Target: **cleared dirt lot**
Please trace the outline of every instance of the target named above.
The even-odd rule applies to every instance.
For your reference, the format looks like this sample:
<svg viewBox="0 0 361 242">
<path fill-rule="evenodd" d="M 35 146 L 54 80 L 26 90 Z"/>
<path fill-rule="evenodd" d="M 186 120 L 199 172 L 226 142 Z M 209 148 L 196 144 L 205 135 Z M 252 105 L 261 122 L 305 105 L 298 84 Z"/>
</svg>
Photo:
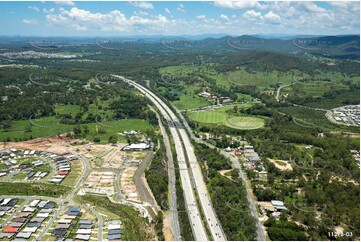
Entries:
<svg viewBox="0 0 361 242">
<path fill-rule="evenodd" d="M 288 170 L 292 171 L 293 169 L 290 163 L 288 162 L 290 161 L 282 160 L 276 160 L 268 158 L 269 161 L 273 163 L 276 167 L 282 171 L 284 171 Z"/>
<path fill-rule="evenodd" d="M 112 172 L 106 172 L 92 171 L 84 183 L 84 187 L 88 188 L 92 190 L 101 189 L 99 190 L 104 190 L 104 192 L 113 193 L 114 191 L 114 173 Z"/>
<path fill-rule="evenodd" d="M 64 137 L 53 136 L 51 137 L 39 138 L 27 141 L 21 142 L 0 142 L 0 149 L 4 149 L 13 148 L 27 150 L 35 150 L 46 151 L 51 152 L 56 154 L 60 154 L 71 151 L 76 152 L 77 152 L 77 149 L 81 146 L 72 146 L 71 143 L 75 142 L 80 140 L 69 139 Z"/>
<path fill-rule="evenodd" d="M 121 189 L 123 193 L 127 196 L 128 200 L 132 200 L 134 201 L 141 202 L 140 198 L 135 185 L 133 177 L 135 172 L 137 169 L 137 167 L 135 166 L 130 166 L 132 167 L 127 167 L 123 172 L 120 179 Z"/>
</svg>

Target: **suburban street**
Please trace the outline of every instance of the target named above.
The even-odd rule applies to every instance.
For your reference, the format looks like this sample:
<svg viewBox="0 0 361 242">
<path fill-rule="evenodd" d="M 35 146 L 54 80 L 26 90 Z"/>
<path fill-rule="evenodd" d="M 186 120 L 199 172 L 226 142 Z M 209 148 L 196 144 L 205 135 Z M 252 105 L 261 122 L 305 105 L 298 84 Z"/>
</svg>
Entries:
<svg viewBox="0 0 361 242">
<path fill-rule="evenodd" d="M 120 187 L 120 177 L 123 171 L 123 168 L 121 168 L 117 170 L 115 180 L 116 196 L 117 199 L 120 200 L 124 199 L 125 197 L 122 193 Z"/>
<path fill-rule="evenodd" d="M 144 173 L 149 164 L 153 158 L 154 156 L 154 152 L 152 151 L 148 151 L 146 155 L 138 167 L 134 174 L 134 182 L 137 189 L 139 195 L 143 203 L 144 202 L 150 204 L 154 212 L 156 213 L 159 209 L 147 182 L 146 181 L 144 177 Z"/>
<path fill-rule="evenodd" d="M 0 224 L 0 228 L 1 228 L 10 221 L 11 221 L 14 216 L 26 206 L 24 205 L 27 205 L 31 199 L 28 197 L 24 197 L 25 201 L 10 215 L 7 219 Z M 11 196 L 6 196 L 2 195 L 2 197 L 7 198 L 14 198 Z"/>
</svg>

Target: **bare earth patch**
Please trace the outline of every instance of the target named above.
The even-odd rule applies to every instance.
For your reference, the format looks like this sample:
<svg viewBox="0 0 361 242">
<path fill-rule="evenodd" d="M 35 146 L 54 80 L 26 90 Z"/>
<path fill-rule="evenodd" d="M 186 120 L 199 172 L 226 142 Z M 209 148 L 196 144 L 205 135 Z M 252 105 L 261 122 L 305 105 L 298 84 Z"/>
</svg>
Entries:
<svg viewBox="0 0 361 242">
<path fill-rule="evenodd" d="M 276 166 L 279 170 L 284 171 L 288 170 L 292 171 L 293 169 L 290 163 L 288 162 L 290 161 L 282 160 L 276 160 L 268 158 L 268 160 Z"/>
<path fill-rule="evenodd" d="M 164 212 L 163 219 L 163 229 L 162 229 L 165 239 L 165 241 L 174 241 L 174 237 L 172 233 L 171 228 L 170 215 L 169 211 L 165 213 Z"/>
</svg>

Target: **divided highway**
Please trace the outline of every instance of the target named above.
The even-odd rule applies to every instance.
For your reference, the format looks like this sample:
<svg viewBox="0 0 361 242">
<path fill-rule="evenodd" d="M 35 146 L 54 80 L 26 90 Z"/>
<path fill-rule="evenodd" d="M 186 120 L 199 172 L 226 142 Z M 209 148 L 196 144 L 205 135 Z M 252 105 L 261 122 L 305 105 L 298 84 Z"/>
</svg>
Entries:
<svg viewBox="0 0 361 242">
<path fill-rule="evenodd" d="M 170 193 L 169 202 L 169 209 L 171 217 L 171 221 L 172 225 L 171 227 L 175 242 L 176 241 L 181 241 L 182 239 L 180 229 L 179 219 L 177 207 L 176 184 L 176 178 L 174 166 L 174 161 L 172 152 L 169 138 L 164 127 L 159 114 L 150 106 L 148 107 L 154 112 L 155 112 L 158 119 L 158 121 L 163 138 L 164 143 L 166 150 L 168 168 L 169 176 L 169 195 Z M 147 86 L 149 87 L 148 82 Z"/>
<path fill-rule="evenodd" d="M 179 115 L 189 133 L 191 137 L 195 142 L 207 145 L 209 148 L 216 149 L 224 156 L 228 158 L 232 163 L 233 167 L 237 169 L 239 172 L 239 176 L 243 181 L 246 185 L 246 178 L 242 170 L 237 158 L 236 158 L 232 156 L 228 153 L 223 150 L 218 148 L 213 145 L 210 144 L 195 136 L 192 130 L 189 126 L 181 112 L 176 108 L 173 106 L 175 110 Z M 266 235 L 263 227 L 259 219 L 258 213 L 256 208 L 256 204 L 254 200 L 252 199 L 252 195 L 249 189 L 248 190 L 246 186 L 248 204 L 251 211 L 252 216 L 256 219 L 257 223 L 257 240 L 260 241 L 266 241 Z"/>
<path fill-rule="evenodd" d="M 170 108 L 158 97 L 150 91 L 142 86 L 132 81 L 121 76 L 111 75 L 125 81 L 134 86 L 151 100 L 166 120 L 167 120 L 175 145 L 179 167 L 186 204 L 186 206 L 193 231 L 194 236 L 196 240 L 204 241 L 208 239 L 205 227 L 204 227 L 195 197 L 191 181 L 191 175 L 193 175 L 193 183 L 197 192 L 200 204 L 209 230 L 212 236 L 213 240 L 220 241 L 225 241 L 226 239 L 213 207 L 199 166 L 192 146 L 189 137 L 176 116 Z M 191 167 L 189 169 L 186 161 L 185 152 Z M 183 151 L 185 147 L 186 152 Z"/>
</svg>

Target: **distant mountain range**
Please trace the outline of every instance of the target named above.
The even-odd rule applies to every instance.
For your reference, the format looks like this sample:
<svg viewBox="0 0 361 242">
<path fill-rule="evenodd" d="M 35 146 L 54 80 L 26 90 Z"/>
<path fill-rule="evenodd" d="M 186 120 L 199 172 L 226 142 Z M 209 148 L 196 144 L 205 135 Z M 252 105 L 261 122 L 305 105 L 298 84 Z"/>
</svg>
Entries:
<svg viewBox="0 0 361 242">
<path fill-rule="evenodd" d="M 156 44 L 160 43 L 170 48 L 181 49 L 191 49 L 206 51 L 206 50 L 225 51 L 230 50 L 249 51 L 253 50 L 281 52 L 286 53 L 301 55 L 309 54 L 317 56 L 340 59 L 348 59 L 359 60 L 360 56 L 360 35 L 317 36 L 307 35 L 251 35 L 233 36 L 221 34 L 205 34 L 194 36 L 168 36 L 156 35 L 152 36 L 100 37 L 99 40 L 128 40 L 139 44 L 141 43 Z M 39 41 L 69 42 L 79 44 L 95 44 L 95 40 L 99 37 L 51 37 L 9 36 L 0 36 L 0 44 L 8 42 Z"/>
</svg>

